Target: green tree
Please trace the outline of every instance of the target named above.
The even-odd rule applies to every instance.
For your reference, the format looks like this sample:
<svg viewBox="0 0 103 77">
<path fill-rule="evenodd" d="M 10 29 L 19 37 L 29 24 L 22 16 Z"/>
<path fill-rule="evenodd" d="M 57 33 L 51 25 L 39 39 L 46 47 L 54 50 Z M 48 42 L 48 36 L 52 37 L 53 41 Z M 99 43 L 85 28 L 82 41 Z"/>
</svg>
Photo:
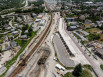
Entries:
<svg viewBox="0 0 103 77">
<path fill-rule="evenodd" d="M 28 31 L 28 36 L 32 36 L 32 32 L 33 32 L 32 26 L 31 25 Z"/>
<path fill-rule="evenodd" d="M 82 71 L 82 65 L 81 64 L 77 64 L 79 65 L 75 65 L 77 66 L 75 67 L 73 72 L 72 72 L 74 76 L 79 77 L 82 73 L 83 69 Z"/>
<path fill-rule="evenodd" d="M 73 74 L 69 72 L 65 74 L 64 77 L 75 77 L 72 75 Z"/>
</svg>

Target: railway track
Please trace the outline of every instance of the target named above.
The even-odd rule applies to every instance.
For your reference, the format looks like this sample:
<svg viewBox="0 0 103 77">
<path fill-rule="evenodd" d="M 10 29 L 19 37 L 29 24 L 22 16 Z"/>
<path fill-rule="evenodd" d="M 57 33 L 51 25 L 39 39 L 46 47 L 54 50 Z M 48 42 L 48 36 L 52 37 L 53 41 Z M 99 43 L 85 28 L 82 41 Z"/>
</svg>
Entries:
<svg viewBox="0 0 103 77">
<path fill-rule="evenodd" d="M 34 52 L 36 52 L 36 50 L 40 45 L 46 36 L 49 31 L 50 28 L 52 23 L 53 16 L 49 8 L 47 7 L 49 9 L 51 17 L 50 22 L 47 28 L 44 32 L 43 34 L 37 43 L 31 51 L 21 62 L 16 68 L 8 77 L 17 77 L 17 75 L 21 73 L 26 66 L 26 64 L 29 59 Z"/>
</svg>

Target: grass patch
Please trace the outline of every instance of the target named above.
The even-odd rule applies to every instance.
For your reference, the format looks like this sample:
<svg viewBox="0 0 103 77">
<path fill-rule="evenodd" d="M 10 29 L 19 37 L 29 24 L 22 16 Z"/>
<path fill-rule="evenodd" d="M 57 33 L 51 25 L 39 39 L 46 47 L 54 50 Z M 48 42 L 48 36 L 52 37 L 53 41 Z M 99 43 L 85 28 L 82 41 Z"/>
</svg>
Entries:
<svg viewBox="0 0 103 77">
<path fill-rule="evenodd" d="M 2 50 L 2 46 L 0 44 L 0 53 Z"/>
<path fill-rule="evenodd" d="M 3 38 L 0 38 L 0 44 L 3 43 Z"/>
<path fill-rule="evenodd" d="M 93 28 L 89 29 L 86 29 L 84 30 L 92 34 L 98 34 L 102 31 L 98 28 Z"/>
<path fill-rule="evenodd" d="M 91 71 L 93 71 L 91 66 L 89 65 L 83 65 L 83 67 L 89 69 Z"/>
<path fill-rule="evenodd" d="M 76 77 L 70 72 L 69 72 L 65 74 L 64 77 Z"/>
<path fill-rule="evenodd" d="M 14 40 L 18 43 L 16 44 L 22 47 L 26 44 L 26 42 L 28 41 L 17 39 L 19 40 Z"/>
<path fill-rule="evenodd" d="M 81 76 L 78 77 L 93 77 L 90 71 L 86 69 L 84 69 L 81 75 Z"/>
<path fill-rule="evenodd" d="M 103 64 L 101 64 L 100 67 L 103 71 Z"/>
</svg>

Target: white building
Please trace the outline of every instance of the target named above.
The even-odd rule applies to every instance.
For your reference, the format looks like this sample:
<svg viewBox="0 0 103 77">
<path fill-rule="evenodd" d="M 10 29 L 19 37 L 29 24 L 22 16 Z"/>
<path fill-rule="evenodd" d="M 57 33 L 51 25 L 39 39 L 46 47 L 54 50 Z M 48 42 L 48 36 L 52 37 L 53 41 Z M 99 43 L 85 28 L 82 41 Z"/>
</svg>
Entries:
<svg viewBox="0 0 103 77">
<path fill-rule="evenodd" d="M 41 20 L 40 22 L 40 26 L 44 26 L 46 22 L 46 20 Z"/>
</svg>

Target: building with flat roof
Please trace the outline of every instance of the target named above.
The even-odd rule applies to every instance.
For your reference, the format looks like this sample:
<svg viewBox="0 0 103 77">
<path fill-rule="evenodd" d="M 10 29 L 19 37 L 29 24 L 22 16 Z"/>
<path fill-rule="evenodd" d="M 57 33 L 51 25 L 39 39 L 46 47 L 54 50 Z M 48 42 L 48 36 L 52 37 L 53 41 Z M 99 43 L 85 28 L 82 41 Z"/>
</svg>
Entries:
<svg viewBox="0 0 103 77">
<path fill-rule="evenodd" d="M 40 22 L 40 26 L 44 26 L 44 25 L 46 21 L 47 20 L 41 20 Z"/>
<path fill-rule="evenodd" d="M 103 59 L 103 48 L 97 48 L 96 52 L 94 53 L 97 55 L 101 58 Z"/>
</svg>

